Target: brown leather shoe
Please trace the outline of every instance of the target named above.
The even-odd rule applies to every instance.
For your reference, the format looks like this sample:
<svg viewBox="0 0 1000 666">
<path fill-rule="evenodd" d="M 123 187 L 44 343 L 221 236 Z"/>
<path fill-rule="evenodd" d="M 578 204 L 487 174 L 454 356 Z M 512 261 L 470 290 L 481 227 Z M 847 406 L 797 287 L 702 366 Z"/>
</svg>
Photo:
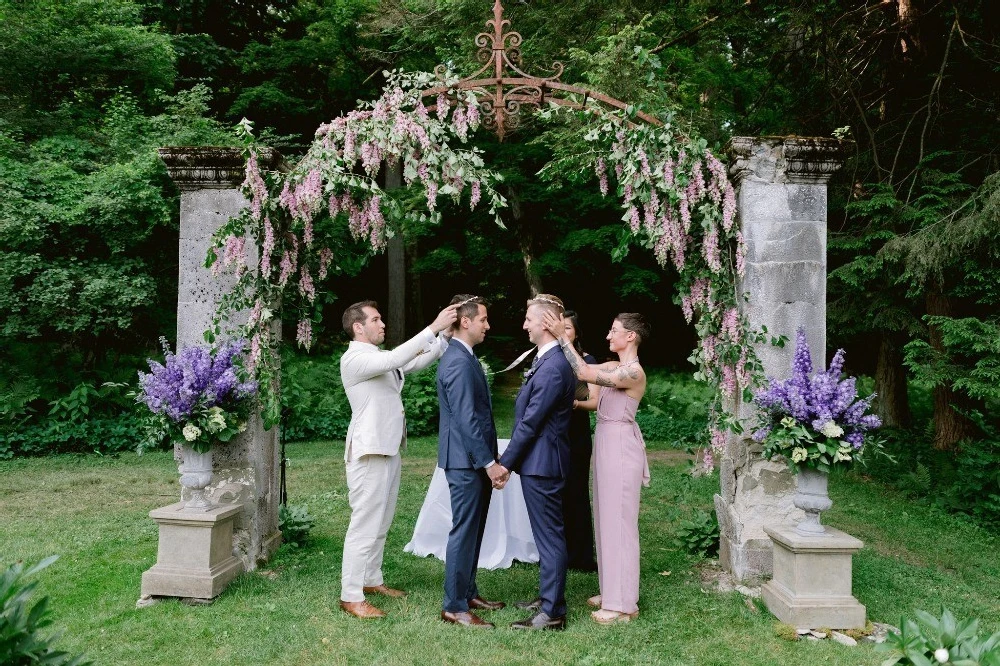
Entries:
<svg viewBox="0 0 1000 666">
<path fill-rule="evenodd" d="M 404 591 L 388 587 L 384 584 L 368 587 L 363 587 L 363 592 L 366 594 L 378 594 L 389 597 L 396 598 L 404 597 L 408 594 Z"/>
<path fill-rule="evenodd" d="M 386 617 L 386 613 L 375 607 L 366 601 L 354 602 L 340 601 L 340 606 L 342 610 L 356 617 L 363 619 L 377 619 Z"/>
<path fill-rule="evenodd" d="M 462 612 L 455 612 L 441 611 L 441 619 L 446 622 L 465 626 L 483 628 L 494 628 L 494 624 L 487 622 L 483 620 L 473 613 L 468 611 Z"/>
<path fill-rule="evenodd" d="M 501 601 L 488 601 L 480 597 L 476 597 L 468 601 L 469 609 L 490 610 L 490 611 L 503 609 L 506 604 Z"/>
</svg>

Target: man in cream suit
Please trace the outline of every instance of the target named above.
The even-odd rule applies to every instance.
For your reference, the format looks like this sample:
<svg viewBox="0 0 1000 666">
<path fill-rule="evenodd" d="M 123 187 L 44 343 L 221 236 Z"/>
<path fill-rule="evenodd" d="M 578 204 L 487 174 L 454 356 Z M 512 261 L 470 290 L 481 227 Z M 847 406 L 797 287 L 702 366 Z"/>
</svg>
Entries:
<svg viewBox="0 0 1000 666">
<path fill-rule="evenodd" d="M 439 358 L 448 346 L 448 338 L 438 334 L 448 329 L 456 319 L 456 306 L 445 308 L 430 325 L 412 338 L 391 351 L 380 350 L 385 337 L 385 325 L 374 301 L 364 301 L 347 307 L 342 318 L 343 328 L 352 341 L 341 359 L 341 378 L 352 409 L 352 417 L 346 438 L 345 457 L 351 519 L 345 537 L 342 570 L 341 608 L 354 616 L 367 619 L 384 617 L 385 613 L 366 601 L 365 594 L 379 594 L 391 597 L 404 597 L 405 592 L 385 586 L 382 570 L 383 554 L 387 533 L 392 521 L 398 495 L 401 469 L 400 450 L 406 443 L 405 413 L 400 396 L 404 374 L 426 368 Z"/>
</svg>

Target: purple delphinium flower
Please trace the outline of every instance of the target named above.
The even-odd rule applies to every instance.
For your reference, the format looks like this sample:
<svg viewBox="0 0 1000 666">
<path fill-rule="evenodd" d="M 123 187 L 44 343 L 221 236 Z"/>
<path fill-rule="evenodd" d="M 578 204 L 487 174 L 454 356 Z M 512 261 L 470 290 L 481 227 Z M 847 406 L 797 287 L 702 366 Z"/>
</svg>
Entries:
<svg viewBox="0 0 1000 666">
<path fill-rule="evenodd" d="M 234 363 L 236 358 L 243 350 L 246 341 L 238 340 L 221 347 L 213 354 L 208 347 L 201 345 L 187 347 L 176 354 L 171 353 L 164 341 L 165 360 L 163 364 L 149 360 L 150 373 L 139 373 L 140 394 L 139 399 L 154 413 L 166 415 L 171 421 L 178 423 L 190 417 L 197 408 L 205 409 L 222 405 L 233 398 L 243 398 L 254 394 L 258 388 L 255 382 L 240 383 Z"/>
<path fill-rule="evenodd" d="M 820 433 L 825 429 L 843 433 L 841 439 L 857 450 L 863 446 L 865 432 L 879 427 L 882 423 L 876 415 L 866 414 L 875 395 L 857 400 L 856 378 L 850 377 L 840 380 L 844 362 L 845 351 L 841 349 L 836 352 L 827 370 L 812 374 L 812 364 L 804 328 L 798 328 L 796 336 L 796 346 L 793 358 L 792 377 L 781 382 L 769 377 L 769 387 L 756 393 L 754 401 L 766 413 L 766 420 L 753 435 L 754 441 L 764 441 L 781 419 L 790 416 L 798 423 Z"/>
</svg>

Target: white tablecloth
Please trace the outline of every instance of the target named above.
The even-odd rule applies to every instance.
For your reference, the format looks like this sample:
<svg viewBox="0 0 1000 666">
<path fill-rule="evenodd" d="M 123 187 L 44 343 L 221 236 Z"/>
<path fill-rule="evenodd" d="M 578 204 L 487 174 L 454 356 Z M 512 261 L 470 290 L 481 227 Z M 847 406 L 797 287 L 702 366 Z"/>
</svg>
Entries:
<svg viewBox="0 0 1000 666">
<path fill-rule="evenodd" d="M 508 568 L 515 559 L 524 562 L 538 562 L 539 558 L 533 539 L 521 487 L 519 475 L 513 473 L 503 490 L 493 490 L 478 566 L 487 569 Z M 436 466 L 426 497 L 417 520 L 411 541 L 404 546 L 404 551 L 423 557 L 431 555 L 445 561 L 448 536 L 452 520 L 450 504 L 450 493 L 444 470 Z M 497 444 L 502 454 L 510 440 L 502 438 Z"/>
</svg>

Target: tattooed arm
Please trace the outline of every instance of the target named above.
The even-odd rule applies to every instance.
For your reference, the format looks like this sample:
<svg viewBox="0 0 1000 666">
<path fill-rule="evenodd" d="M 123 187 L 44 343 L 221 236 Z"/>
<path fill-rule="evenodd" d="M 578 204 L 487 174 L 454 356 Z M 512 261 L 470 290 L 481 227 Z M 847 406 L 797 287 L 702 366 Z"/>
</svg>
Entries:
<svg viewBox="0 0 1000 666">
<path fill-rule="evenodd" d="M 640 383 L 645 385 L 645 377 L 640 366 L 636 365 L 615 367 L 607 368 L 608 365 L 614 366 L 613 362 L 604 365 L 597 371 L 594 383 L 598 385 L 613 388 L 630 388 L 636 386 Z"/>
<path fill-rule="evenodd" d="M 588 365 L 564 336 L 564 325 L 562 319 L 557 319 L 551 313 L 546 313 L 544 317 L 545 326 L 556 339 L 562 351 L 578 379 L 589 383 L 612 388 L 625 389 L 633 397 L 640 400 L 645 391 L 646 379 L 644 371 L 638 364 L 623 366 L 615 362 L 609 362 L 599 365 Z"/>
</svg>

